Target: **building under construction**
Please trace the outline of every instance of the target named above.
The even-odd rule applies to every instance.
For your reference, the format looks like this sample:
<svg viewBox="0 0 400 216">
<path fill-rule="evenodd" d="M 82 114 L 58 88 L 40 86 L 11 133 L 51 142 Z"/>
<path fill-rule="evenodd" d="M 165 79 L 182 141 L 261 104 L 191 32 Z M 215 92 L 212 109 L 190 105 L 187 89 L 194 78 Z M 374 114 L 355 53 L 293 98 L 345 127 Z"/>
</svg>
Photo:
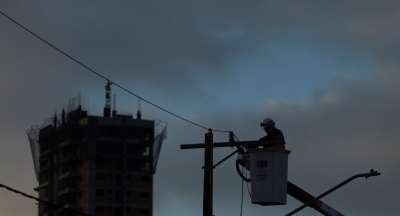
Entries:
<svg viewBox="0 0 400 216">
<path fill-rule="evenodd" d="M 42 126 L 33 126 L 28 132 L 36 174 L 39 185 L 35 189 L 39 194 L 39 199 L 78 212 L 94 216 L 152 216 L 153 184 L 153 179 L 162 142 L 166 137 L 166 124 L 160 121 L 142 120 L 140 108 L 135 118 L 129 114 L 119 115 L 115 109 L 115 98 L 113 111 L 111 111 L 111 82 L 106 85 L 106 104 L 104 108 L 103 116 L 90 116 L 82 105 L 82 96 L 77 97 L 69 103 L 66 113 L 63 108 L 61 115 L 56 114 L 45 122 Z M 48 216 L 71 215 L 70 212 L 51 209 L 48 205 L 43 205 L 39 202 L 38 215 Z"/>
</svg>

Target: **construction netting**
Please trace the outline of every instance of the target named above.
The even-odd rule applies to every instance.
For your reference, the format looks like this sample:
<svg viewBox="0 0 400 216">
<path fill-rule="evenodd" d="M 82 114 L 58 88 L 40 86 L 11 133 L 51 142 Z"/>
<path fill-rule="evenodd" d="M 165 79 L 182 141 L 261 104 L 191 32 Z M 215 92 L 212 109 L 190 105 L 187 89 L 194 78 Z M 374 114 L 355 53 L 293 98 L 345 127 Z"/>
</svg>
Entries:
<svg viewBox="0 0 400 216">
<path fill-rule="evenodd" d="M 159 156 L 159 155 L 161 151 L 162 143 L 167 137 L 167 123 L 159 120 L 155 120 L 154 136 L 153 153 L 153 174 L 155 173 Z"/>
</svg>

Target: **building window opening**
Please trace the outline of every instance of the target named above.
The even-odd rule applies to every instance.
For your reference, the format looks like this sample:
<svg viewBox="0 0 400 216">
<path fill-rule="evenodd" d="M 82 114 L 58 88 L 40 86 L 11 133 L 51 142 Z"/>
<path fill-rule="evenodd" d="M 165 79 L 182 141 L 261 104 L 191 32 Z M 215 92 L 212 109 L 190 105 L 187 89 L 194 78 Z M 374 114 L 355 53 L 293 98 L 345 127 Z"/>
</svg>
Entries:
<svg viewBox="0 0 400 216">
<path fill-rule="evenodd" d="M 99 180 L 104 180 L 105 178 L 105 173 L 97 173 L 96 175 L 96 179 Z"/>
<path fill-rule="evenodd" d="M 149 183 L 150 181 L 150 177 L 148 176 L 141 176 L 140 179 L 141 182 L 144 183 Z"/>
<path fill-rule="evenodd" d="M 97 189 L 96 192 L 96 196 L 104 196 L 105 195 L 105 191 L 101 189 Z"/>
<path fill-rule="evenodd" d="M 147 192 L 141 192 L 140 195 L 141 198 L 144 199 L 149 199 L 150 198 L 150 194 Z"/>
<path fill-rule="evenodd" d="M 96 205 L 95 209 L 96 213 L 103 213 L 105 210 L 104 206 Z"/>
<path fill-rule="evenodd" d="M 150 212 L 149 209 L 145 208 L 141 208 L 140 210 L 140 214 L 143 215 L 149 215 Z"/>
</svg>

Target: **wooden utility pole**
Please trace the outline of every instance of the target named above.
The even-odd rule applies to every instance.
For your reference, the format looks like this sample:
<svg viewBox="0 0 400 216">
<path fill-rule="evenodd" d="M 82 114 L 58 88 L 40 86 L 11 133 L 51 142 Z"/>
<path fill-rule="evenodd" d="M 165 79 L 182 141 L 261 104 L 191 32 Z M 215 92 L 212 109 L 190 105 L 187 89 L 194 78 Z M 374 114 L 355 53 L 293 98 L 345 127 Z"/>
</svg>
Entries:
<svg viewBox="0 0 400 216">
<path fill-rule="evenodd" d="M 209 129 L 209 132 L 205 134 L 204 163 L 204 178 L 203 199 L 203 216 L 213 216 L 213 134 L 211 129 Z"/>
<path fill-rule="evenodd" d="M 240 148 L 250 149 L 260 147 L 268 147 L 274 144 L 279 144 L 279 140 L 272 140 L 268 141 L 264 140 L 256 141 L 249 141 L 235 142 L 232 137 L 229 142 L 224 142 L 214 143 L 212 130 L 208 129 L 209 132 L 205 134 L 205 143 L 193 144 L 182 144 L 180 149 L 193 149 L 204 148 L 204 177 L 203 200 L 203 216 L 213 216 L 213 169 L 220 164 L 238 152 Z M 314 197 L 295 185 L 288 181 L 287 184 L 287 193 L 301 202 L 305 204 L 287 215 L 291 215 L 296 212 L 299 211 L 306 206 L 312 207 L 319 212 L 325 215 L 343 215 L 336 210 L 319 200 L 322 197 L 333 191 L 357 177 L 367 177 L 381 175 L 372 169 L 370 173 L 356 175 L 321 195 L 317 197 Z M 213 149 L 218 147 L 237 147 L 238 149 L 214 165 L 213 164 Z"/>
<path fill-rule="evenodd" d="M 195 144 L 182 144 L 180 149 L 191 149 L 204 148 L 204 176 L 203 199 L 203 216 L 213 216 L 213 170 L 216 166 L 224 161 L 230 157 L 235 154 L 231 154 L 216 165 L 213 165 L 213 148 L 218 147 L 244 147 L 248 148 L 249 147 L 266 146 L 277 143 L 272 141 L 257 141 L 235 142 L 229 142 L 213 143 L 213 134 L 211 129 L 208 129 L 209 132 L 205 134 L 205 143 Z M 233 152 L 236 153 L 237 151 Z"/>
</svg>

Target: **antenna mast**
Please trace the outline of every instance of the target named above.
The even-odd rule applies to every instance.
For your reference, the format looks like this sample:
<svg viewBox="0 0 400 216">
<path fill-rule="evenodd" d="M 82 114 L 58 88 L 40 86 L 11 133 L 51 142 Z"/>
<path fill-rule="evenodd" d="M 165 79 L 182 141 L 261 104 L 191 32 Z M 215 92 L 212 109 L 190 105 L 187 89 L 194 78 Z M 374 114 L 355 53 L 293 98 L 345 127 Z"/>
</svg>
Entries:
<svg viewBox="0 0 400 216">
<path fill-rule="evenodd" d="M 141 100 L 142 99 L 138 98 L 138 104 L 137 119 L 139 119 L 140 120 L 142 115 L 141 108 Z"/>
<path fill-rule="evenodd" d="M 108 79 L 107 85 L 105 87 L 106 92 L 105 97 L 106 97 L 104 110 L 103 115 L 104 113 L 104 117 L 110 117 L 111 109 L 111 84 L 112 84 Z"/>
<path fill-rule="evenodd" d="M 116 96 L 114 93 L 113 98 L 113 106 L 112 117 L 115 118 L 116 116 L 117 111 L 116 110 Z"/>
</svg>

